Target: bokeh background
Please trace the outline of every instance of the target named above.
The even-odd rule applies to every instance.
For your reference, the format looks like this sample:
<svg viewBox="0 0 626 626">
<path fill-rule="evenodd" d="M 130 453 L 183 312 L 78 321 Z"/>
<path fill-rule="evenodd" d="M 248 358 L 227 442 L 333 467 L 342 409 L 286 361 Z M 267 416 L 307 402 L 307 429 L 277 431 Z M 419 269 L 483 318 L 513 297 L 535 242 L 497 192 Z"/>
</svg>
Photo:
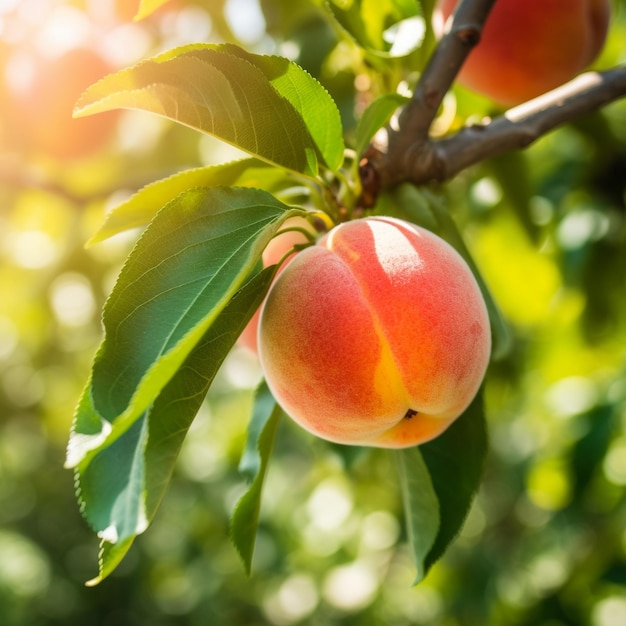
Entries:
<svg viewBox="0 0 626 626">
<path fill-rule="evenodd" d="M 95 589 L 83 586 L 96 572 L 98 542 L 79 515 L 71 473 L 62 467 L 73 410 L 101 336 L 99 312 L 137 233 L 128 233 L 89 248 L 84 247 L 107 210 L 146 183 L 189 166 L 222 162 L 237 155 L 230 147 L 150 114 L 126 111 L 79 122 L 70 120 L 70 107 L 84 88 L 105 74 L 165 49 L 193 41 L 232 41 L 254 51 L 288 55 L 321 80 L 339 104 L 348 136 L 376 78 L 356 47 L 340 37 L 316 0 L 173 0 L 143 22 L 132 22 L 138 0 L 0 0 L 0 622 L 1 626 L 350 625 L 624 626 L 626 613 L 626 99 L 546 136 L 528 149 L 472 168 L 435 192 L 446 198 L 477 262 L 511 326 L 512 351 L 490 368 L 486 389 L 490 445 L 483 484 L 459 539 L 421 585 L 412 588 L 413 568 L 407 547 L 394 465 L 383 451 L 332 447 L 283 422 L 264 491 L 261 522 L 252 576 L 248 579 L 228 537 L 228 516 L 245 486 L 237 471 L 254 387 L 261 376 L 255 357 L 238 347 L 225 364 L 186 440 L 173 481 L 152 527 L 138 539 L 119 569 Z M 493 112 L 489 102 L 457 88 L 447 99 L 441 122 L 445 131 Z M 599 69 L 626 62 L 626 3 L 619 0 Z"/>
</svg>

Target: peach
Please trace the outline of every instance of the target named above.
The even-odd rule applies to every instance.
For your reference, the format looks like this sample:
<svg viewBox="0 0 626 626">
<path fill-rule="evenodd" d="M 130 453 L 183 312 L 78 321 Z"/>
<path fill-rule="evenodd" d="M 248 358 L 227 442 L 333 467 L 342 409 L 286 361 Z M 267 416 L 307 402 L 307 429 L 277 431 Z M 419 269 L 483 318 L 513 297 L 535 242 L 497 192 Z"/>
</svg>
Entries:
<svg viewBox="0 0 626 626">
<path fill-rule="evenodd" d="M 444 431 L 468 406 L 480 387 L 489 361 L 491 342 L 488 314 L 478 285 L 465 260 L 446 242 L 427 230 L 396 218 L 370 217 L 339 224 L 315 244 L 299 253 L 273 283 L 262 310 L 259 335 L 259 358 L 268 384 L 279 405 L 301 426 L 320 437 L 337 443 L 394 448 L 408 447 L 430 440 Z"/>
<path fill-rule="evenodd" d="M 601 51 L 607 34 L 610 14 L 610 0 L 497 0 L 484 28 L 480 42 L 468 57 L 458 76 L 459 83 L 505 106 L 518 104 L 548 91 L 568 81 L 589 65 Z M 433 25 L 437 34 L 443 33 L 445 22 L 454 10 L 458 0 L 439 0 L 433 14 Z"/>
<path fill-rule="evenodd" d="M 297 217 L 286 220 L 278 235 L 272 239 L 265 249 L 262 258 L 264 267 L 280 263 L 282 264 L 278 269 L 278 274 L 292 260 L 295 253 L 286 257 L 287 253 L 297 245 L 307 243 L 308 239 L 301 230 L 287 230 L 291 228 L 299 228 L 314 233 L 313 227 L 306 219 Z M 258 350 L 258 342 L 257 338 L 261 307 L 260 306 L 238 339 L 238 343 L 256 354 Z"/>
<path fill-rule="evenodd" d="M 114 136 L 119 117 L 119 111 L 110 111 L 96 116 L 78 119 L 71 118 L 74 104 L 86 88 L 113 70 L 113 66 L 96 50 L 86 47 L 75 47 L 57 56 L 47 56 L 33 52 L 26 54 L 24 58 L 29 70 L 13 91 L 9 93 L 6 110 L 8 142 L 16 150 L 44 154 L 59 160 L 72 160 L 89 156 L 104 148 Z"/>
</svg>

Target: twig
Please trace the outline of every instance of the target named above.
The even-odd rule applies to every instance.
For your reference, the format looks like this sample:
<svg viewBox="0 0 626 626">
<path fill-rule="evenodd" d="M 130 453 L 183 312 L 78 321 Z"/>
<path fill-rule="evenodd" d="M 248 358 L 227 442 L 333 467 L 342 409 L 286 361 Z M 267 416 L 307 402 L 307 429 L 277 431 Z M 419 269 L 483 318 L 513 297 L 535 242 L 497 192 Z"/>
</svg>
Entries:
<svg viewBox="0 0 626 626">
<path fill-rule="evenodd" d="M 397 129 L 387 128 L 387 146 L 370 146 L 360 170 L 364 191 L 363 206 L 371 206 L 379 190 L 395 186 L 403 182 L 418 184 L 448 180 L 467 167 L 509 151 L 526 147 L 542 135 L 558 126 L 572 121 L 626 95 L 626 67 L 619 67 L 603 72 L 589 72 L 552 91 L 508 111 L 501 116 L 463 129 L 451 136 L 437 140 L 430 138 L 429 132 L 440 105 L 472 47 L 477 44 L 490 11 L 496 0 L 461 0 L 454 14 L 448 30 L 439 41 L 415 88 L 412 98 L 399 117 Z"/>
<path fill-rule="evenodd" d="M 452 17 L 449 29 L 441 38 L 419 79 L 410 102 L 405 108 L 398 122 L 403 131 L 390 136 L 390 145 L 396 143 L 400 151 L 408 132 L 413 141 L 428 138 L 428 132 L 446 93 L 448 92 L 462 65 L 473 47 L 479 42 L 483 28 L 489 13 L 496 0 L 461 0 Z"/>
<path fill-rule="evenodd" d="M 603 72 L 587 72 L 558 88 L 510 110 L 492 121 L 467 127 L 449 137 L 439 140 L 427 140 L 410 145 L 404 154 L 396 152 L 374 158 L 372 165 L 376 171 L 381 188 L 391 187 L 403 182 L 422 184 L 433 181 L 444 181 L 453 177 L 465 168 L 508 151 L 524 148 L 549 131 L 556 127 L 572 121 L 626 95 L 626 67 L 619 67 Z"/>
<path fill-rule="evenodd" d="M 438 180 L 450 179 L 468 166 L 511 150 L 525 148 L 541 136 L 559 126 L 572 121 L 626 95 L 626 66 L 602 72 L 588 72 L 579 76 L 565 85 L 512 109 L 489 123 L 465 128 L 451 137 L 432 144 L 437 155 L 434 160 L 441 163 Z M 409 180 L 424 183 L 429 176 L 424 172 L 408 171 Z"/>
</svg>

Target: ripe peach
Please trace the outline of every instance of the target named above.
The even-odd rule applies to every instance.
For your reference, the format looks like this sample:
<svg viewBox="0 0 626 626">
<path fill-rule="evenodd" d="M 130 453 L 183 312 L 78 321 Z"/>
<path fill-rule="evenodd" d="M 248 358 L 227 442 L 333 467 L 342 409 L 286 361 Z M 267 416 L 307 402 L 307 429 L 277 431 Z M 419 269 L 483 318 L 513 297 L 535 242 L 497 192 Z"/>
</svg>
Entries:
<svg viewBox="0 0 626 626">
<path fill-rule="evenodd" d="M 317 244 L 298 253 L 273 284 L 262 310 L 259 337 L 259 357 L 268 385 L 281 406 L 297 423 L 316 435 L 337 443 L 399 448 L 420 444 L 440 434 L 464 411 L 478 391 L 489 360 L 491 341 L 487 310 L 478 285 L 465 261 L 447 242 L 422 228 L 394 218 L 370 217 L 341 224 L 322 237 Z"/>
<path fill-rule="evenodd" d="M 84 47 L 75 47 L 56 57 L 45 57 L 32 52 L 28 57 L 29 71 L 11 93 L 7 103 L 8 132 L 10 145 L 19 151 L 34 152 L 62 160 L 78 159 L 92 154 L 103 148 L 113 136 L 119 116 L 118 110 L 87 118 L 73 119 L 72 112 L 75 102 L 86 88 L 114 69 L 96 50 Z"/>
<path fill-rule="evenodd" d="M 285 230 L 291 228 L 299 228 L 307 230 L 312 233 L 314 232 L 310 223 L 305 218 L 293 218 L 287 220 L 281 229 L 283 232 L 272 239 L 263 252 L 263 266 L 266 267 L 283 262 L 278 270 L 279 274 L 293 258 L 295 253 L 284 259 L 285 255 L 296 245 L 305 243 L 309 240 L 301 230 Z M 258 339 L 257 339 L 261 308 L 259 308 L 251 319 L 239 338 L 238 343 L 255 353 L 258 353 Z"/>
<path fill-rule="evenodd" d="M 568 81 L 590 64 L 602 49 L 608 28 L 610 12 L 610 0 L 497 0 L 484 28 L 480 42 L 470 54 L 458 76 L 459 83 L 504 105 L 515 105 L 537 96 Z M 433 25 L 438 35 L 443 32 L 445 22 L 454 10 L 458 0 L 438 0 L 433 16 Z"/>
</svg>

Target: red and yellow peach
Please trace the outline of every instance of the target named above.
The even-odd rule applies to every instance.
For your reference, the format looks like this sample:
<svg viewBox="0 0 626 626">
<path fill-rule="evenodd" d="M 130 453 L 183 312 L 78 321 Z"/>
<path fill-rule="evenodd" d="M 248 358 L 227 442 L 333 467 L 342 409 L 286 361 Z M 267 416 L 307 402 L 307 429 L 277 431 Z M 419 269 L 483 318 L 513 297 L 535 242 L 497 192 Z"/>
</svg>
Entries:
<svg viewBox="0 0 626 626">
<path fill-rule="evenodd" d="M 515 105 L 542 94 L 568 81 L 592 63 L 603 47 L 609 24 L 610 0 L 497 0 L 485 25 L 479 44 L 470 53 L 458 76 L 459 83 L 506 106 Z M 445 23 L 456 7 L 458 0 L 439 0 L 433 14 L 433 23 L 436 34 L 442 34 Z"/>
<path fill-rule="evenodd" d="M 92 117 L 72 119 L 72 111 L 77 100 L 85 89 L 115 68 L 96 50 L 86 47 L 75 47 L 57 56 L 46 56 L 31 50 L 23 57 L 29 69 L 15 90 L 8 90 L 2 113 L 7 127 L 7 142 L 12 149 L 21 152 L 41 154 L 63 161 L 84 158 L 102 150 L 113 138 L 119 118 L 119 111 L 106 112 Z"/>
<path fill-rule="evenodd" d="M 480 387 L 489 360 L 491 341 L 487 309 L 476 281 L 465 261 L 446 241 L 422 228 L 394 218 L 370 217 L 341 224 L 319 239 L 317 244 L 299 252 L 272 285 L 262 311 L 259 336 L 259 356 L 266 380 L 278 403 L 301 426 L 320 437 L 337 443 L 396 448 L 417 445 L 441 434 L 468 406 Z"/>
<path fill-rule="evenodd" d="M 280 273 L 293 258 L 296 252 L 288 256 L 289 251 L 293 250 L 295 246 L 307 243 L 309 240 L 302 230 L 314 233 L 313 226 L 304 218 L 295 217 L 287 220 L 281 229 L 279 234 L 272 239 L 263 252 L 262 259 L 264 267 L 279 264 L 278 273 Z M 238 343 L 256 354 L 258 350 L 258 342 L 257 337 L 261 310 L 259 307 L 239 338 Z"/>
</svg>

